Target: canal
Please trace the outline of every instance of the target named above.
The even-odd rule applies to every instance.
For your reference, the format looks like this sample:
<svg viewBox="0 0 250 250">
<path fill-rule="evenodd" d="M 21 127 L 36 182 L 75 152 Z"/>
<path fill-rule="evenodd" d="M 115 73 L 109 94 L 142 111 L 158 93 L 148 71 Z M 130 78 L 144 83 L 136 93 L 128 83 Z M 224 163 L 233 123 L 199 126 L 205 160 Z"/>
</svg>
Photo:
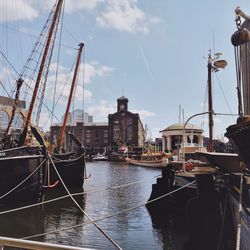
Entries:
<svg viewBox="0 0 250 250">
<path fill-rule="evenodd" d="M 96 221 L 97 225 L 107 233 L 121 248 L 130 250 L 147 249 L 182 249 L 185 236 L 185 222 L 184 215 L 180 214 L 176 215 L 166 211 L 166 216 L 161 220 L 156 215 L 152 215 L 144 205 L 139 206 L 147 201 L 151 193 L 152 184 L 156 183 L 156 176 L 161 175 L 161 170 L 128 165 L 125 163 L 103 162 L 87 162 L 87 175 L 91 174 L 90 178 L 85 180 L 84 185 L 84 194 L 78 195 L 74 197 L 78 203 L 91 218 Z M 107 238 L 102 235 L 89 221 L 80 210 L 75 205 L 70 198 L 65 198 L 54 202 L 6 214 L 0 214 L 0 235 L 9 237 L 24 238 L 46 242 L 98 249 L 116 249 Z M 58 196 L 58 192 L 50 192 L 45 195 L 47 200 Z M 10 208 L 3 207 L 2 211 Z M 74 190 L 75 193 L 82 190 Z"/>
</svg>

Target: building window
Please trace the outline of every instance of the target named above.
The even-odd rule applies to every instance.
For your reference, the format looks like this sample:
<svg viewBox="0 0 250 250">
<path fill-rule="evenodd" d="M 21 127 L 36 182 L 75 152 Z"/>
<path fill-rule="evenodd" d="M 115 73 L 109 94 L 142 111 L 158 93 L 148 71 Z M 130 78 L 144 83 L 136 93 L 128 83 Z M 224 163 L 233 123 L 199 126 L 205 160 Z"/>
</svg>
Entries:
<svg viewBox="0 0 250 250">
<path fill-rule="evenodd" d="M 7 128 L 9 121 L 9 116 L 7 112 L 2 110 L 1 112 L 0 110 L 0 127 L 4 129 Z"/>
<path fill-rule="evenodd" d="M 116 131 L 114 134 L 114 139 L 119 139 L 120 135 L 119 132 Z"/>
<path fill-rule="evenodd" d="M 119 131 L 119 125 L 115 125 L 114 127 L 114 131 Z"/>
<path fill-rule="evenodd" d="M 129 131 L 128 134 L 128 140 L 132 140 L 133 136 L 131 135 L 133 135 L 132 131 Z"/>
<path fill-rule="evenodd" d="M 13 124 L 15 128 L 19 128 L 19 129 L 23 127 L 24 124 L 24 120 L 22 115 L 20 114 L 22 113 L 16 113 L 13 120 Z"/>
<path fill-rule="evenodd" d="M 128 124 L 132 124 L 133 123 L 133 119 L 132 118 L 128 118 Z"/>
</svg>

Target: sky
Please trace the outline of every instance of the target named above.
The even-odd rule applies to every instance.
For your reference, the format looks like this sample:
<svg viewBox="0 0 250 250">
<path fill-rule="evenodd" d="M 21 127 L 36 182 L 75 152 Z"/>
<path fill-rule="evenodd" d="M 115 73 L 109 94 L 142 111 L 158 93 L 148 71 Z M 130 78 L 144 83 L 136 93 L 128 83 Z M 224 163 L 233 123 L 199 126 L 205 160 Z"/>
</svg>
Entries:
<svg viewBox="0 0 250 250">
<path fill-rule="evenodd" d="M 162 0 L 65 0 L 63 23 L 59 30 L 63 32 L 57 38 L 54 55 L 51 62 L 51 68 L 45 95 L 49 106 L 54 95 L 52 86 L 58 67 L 56 96 L 62 95 L 55 112 L 59 120 L 63 114 L 69 90 L 69 84 L 63 89 L 64 84 L 75 60 L 78 44 L 82 41 L 85 45 L 83 67 L 83 73 L 79 73 L 79 82 L 76 90 L 73 108 L 84 108 L 86 112 L 93 116 L 95 122 L 108 122 L 107 115 L 116 112 L 117 98 L 123 95 L 129 99 L 128 110 L 134 113 L 139 113 L 142 123 L 148 125 L 152 138 L 161 137 L 160 131 L 173 124 L 185 121 L 191 116 L 207 110 L 207 60 L 210 49 L 213 57 L 216 52 L 222 52 L 221 59 L 225 59 L 228 64 L 226 68 L 220 70 L 212 76 L 213 95 L 213 105 L 215 113 L 232 114 L 237 114 L 237 104 L 234 50 L 230 40 L 232 35 L 236 30 L 234 9 L 238 6 L 250 15 L 250 3 L 246 0 L 212 0 L 208 1 L 188 0 L 178 0 L 174 1 Z M 36 39 L 55 1 L 49 0 L 0 0 L 0 49 L 16 71 L 20 73 Z M 217 115 L 214 119 L 214 132 L 215 138 L 223 138 L 227 127 L 236 122 L 237 116 L 225 115 Z M 0 80 L 7 86 L 11 85 L 17 75 L 0 54 Z M 207 116 L 199 116 L 189 122 L 203 128 L 207 137 L 208 127 Z M 41 122 L 48 124 L 48 113 L 45 109 L 41 114 Z M 84 93 L 84 105 L 80 103 Z"/>
</svg>

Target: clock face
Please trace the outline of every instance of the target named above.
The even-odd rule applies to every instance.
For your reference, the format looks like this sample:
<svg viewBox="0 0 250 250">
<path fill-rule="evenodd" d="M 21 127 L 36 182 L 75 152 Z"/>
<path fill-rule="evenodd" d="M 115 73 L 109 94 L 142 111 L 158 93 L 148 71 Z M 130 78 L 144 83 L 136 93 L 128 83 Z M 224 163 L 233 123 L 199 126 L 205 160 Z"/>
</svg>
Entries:
<svg viewBox="0 0 250 250">
<path fill-rule="evenodd" d="M 121 111 L 122 110 L 123 110 L 125 106 L 122 104 L 120 106 Z"/>
</svg>

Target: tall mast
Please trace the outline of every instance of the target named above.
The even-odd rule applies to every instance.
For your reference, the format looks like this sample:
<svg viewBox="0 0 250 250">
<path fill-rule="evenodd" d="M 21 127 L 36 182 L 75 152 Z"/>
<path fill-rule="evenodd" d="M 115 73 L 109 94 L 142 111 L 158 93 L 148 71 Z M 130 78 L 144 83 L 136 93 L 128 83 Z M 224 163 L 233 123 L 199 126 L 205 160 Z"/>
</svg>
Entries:
<svg viewBox="0 0 250 250">
<path fill-rule="evenodd" d="M 214 125 L 213 116 L 214 112 L 213 109 L 212 90 L 212 82 L 211 77 L 212 71 L 215 72 L 217 72 L 220 68 L 224 69 L 226 67 L 227 63 L 227 61 L 223 60 L 218 60 L 220 56 L 223 54 L 219 52 L 215 53 L 213 59 L 211 55 L 211 50 L 209 50 L 207 67 L 208 69 L 208 104 L 209 124 L 209 136 L 208 147 L 208 151 L 211 152 L 213 151 L 213 129 Z"/>
<path fill-rule="evenodd" d="M 208 67 L 208 107 L 209 115 L 208 113 L 209 119 L 209 136 L 208 147 L 208 151 L 211 152 L 213 151 L 213 128 L 214 124 L 213 119 L 213 109 L 212 92 L 212 84 L 211 80 L 212 64 L 211 51 L 209 51 L 208 60 L 207 69 Z"/>
<path fill-rule="evenodd" d="M 42 76 L 48 54 L 53 33 L 55 31 L 56 23 L 59 18 L 61 12 L 63 0 L 58 0 L 55 11 L 50 28 L 48 33 L 48 37 L 46 42 L 44 51 L 39 69 L 35 85 L 33 93 L 28 112 L 25 122 L 24 129 L 23 138 L 27 137 L 26 136 L 27 130 L 30 123 L 33 110 L 37 95 Z M 25 142 L 19 142 L 19 144 L 23 144 Z"/>
<path fill-rule="evenodd" d="M 73 95 L 75 88 L 77 78 L 79 69 L 80 63 L 81 58 L 84 45 L 83 43 L 80 43 L 78 52 L 76 64 L 75 68 L 72 82 L 70 92 L 68 101 L 64 118 L 62 126 L 57 142 L 57 147 L 58 151 L 60 150 L 62 143 L 65 131 L 66 125 L 68 119 L 69 111 Z"/>
</svg>

